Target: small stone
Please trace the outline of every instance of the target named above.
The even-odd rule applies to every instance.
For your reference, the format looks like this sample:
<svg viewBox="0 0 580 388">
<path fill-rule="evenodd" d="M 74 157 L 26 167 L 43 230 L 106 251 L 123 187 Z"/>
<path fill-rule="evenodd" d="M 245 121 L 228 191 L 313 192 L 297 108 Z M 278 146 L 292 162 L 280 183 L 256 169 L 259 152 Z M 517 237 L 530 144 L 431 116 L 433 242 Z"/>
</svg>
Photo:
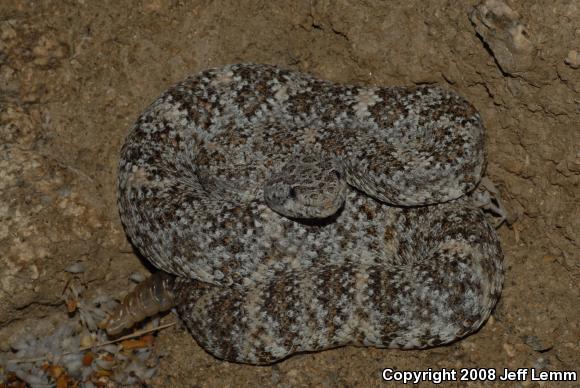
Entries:
<svg viewBox="0 0 580 388">
<path fill-rule="evenodd" d="M 515 355 L 515 350 L 513 346 L 507 343 L 504 343 L 503 346 L 503 348 L 509 357 L 514 357 Z"/>
<path fill-rule="evenodd" d="M 85 272 L 86 268 L 85 264 L 82 262 L 77 262 L 69 266 L 65 269 L 65 271 L 71 273 L 76 274 Z"/>
<path fill-rule="evenodd" d="M 130 280 L 136 283 L 139 283 L 145 280 L 146 276 L 141 273 L 137 272 L 133 272 L 129 277 Z"/>
<path fill-rule="evenodd" d="M 568 55 L 564 61 L 567 65 L 574 69 L 578 69 L 580 66 L 580 55 L 577 50 L 573 50 L 569 51 Z"/>
<path fill-rule="evenodd" d="M 544 352 L 549 350 L 553 347 L 551 346 L 553 345 L 544 343 L 544 341 L 540 340 L 541 339 L 534 335 L 527 335 L 522 338 L 525 344 L 532 348 L 534 351 L 539 352 Z"/>
</svg>

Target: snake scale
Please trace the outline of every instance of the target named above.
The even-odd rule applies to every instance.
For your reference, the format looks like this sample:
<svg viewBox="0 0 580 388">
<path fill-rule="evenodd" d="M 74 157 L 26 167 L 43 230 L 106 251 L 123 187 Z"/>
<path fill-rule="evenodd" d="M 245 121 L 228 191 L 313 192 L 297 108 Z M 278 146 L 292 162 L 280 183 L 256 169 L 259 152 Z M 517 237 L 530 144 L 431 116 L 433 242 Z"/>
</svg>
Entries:
<svg viewBox="0 0 580 388">
<path fill-rule="evenodd" d="M 417 349 L 445 344 L 475 332 L 488 317 L 501 292 L 503 255 L 494 229 L 486 222 L 483 212 L 472 204 L 468 195 L 477 185 L 485 168 L 484 130 L 479 114 L 471 104 L 457 94 L 432 86 L 402 87 L 370 87 L 341 85 L 270 65 L 238 64 L 204 71 L 173 86 L 152 103 L 138 119 L 122 148 L 118 183 L 120 215 L 127 234 L 141 253 L 165 274 L 140 289 L 165 300 L 164 305 L 175 304 L 179 315 L 200 345 L 217 358 L 241 363 L 268 364 L 298 353 L 349 345 Z"/>
</svg>

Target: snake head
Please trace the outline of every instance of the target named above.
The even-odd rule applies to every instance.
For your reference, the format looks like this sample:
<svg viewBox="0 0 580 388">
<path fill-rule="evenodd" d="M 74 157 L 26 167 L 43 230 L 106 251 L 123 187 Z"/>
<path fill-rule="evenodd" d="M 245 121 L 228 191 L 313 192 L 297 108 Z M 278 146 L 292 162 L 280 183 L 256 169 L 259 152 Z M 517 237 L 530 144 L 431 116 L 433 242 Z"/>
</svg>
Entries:
<svg viewBox="0 0 580 388">
<path fill-rule="evenodd" d="M 312 155 L 303 155 L 294 158 L 283 166 L 281 170 L 271 175 L 264 185 L 264 197 L 266 202 L 271 209 L 287 217 L 307 219 L 315 219 L 326 218 L 335 214 L 342 206 L 345 200 L 347 184 L 339 167 L 331 160 L 324 158 L 312 157 Z"/>
</svg>

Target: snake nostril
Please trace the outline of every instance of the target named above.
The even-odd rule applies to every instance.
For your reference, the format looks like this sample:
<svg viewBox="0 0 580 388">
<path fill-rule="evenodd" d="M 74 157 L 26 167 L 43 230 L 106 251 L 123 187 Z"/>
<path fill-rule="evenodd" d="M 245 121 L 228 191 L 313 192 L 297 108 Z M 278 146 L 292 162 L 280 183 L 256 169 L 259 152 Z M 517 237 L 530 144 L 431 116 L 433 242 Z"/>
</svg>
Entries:
<svg viewBox="0 0 580 388">
<path fill-rule="evenodd" d="M 290 187 L 288 194 L 290 198 L 295 199 L 296 199 L 297 195 L 296 189 L 294 187 Z"/>
</svg>

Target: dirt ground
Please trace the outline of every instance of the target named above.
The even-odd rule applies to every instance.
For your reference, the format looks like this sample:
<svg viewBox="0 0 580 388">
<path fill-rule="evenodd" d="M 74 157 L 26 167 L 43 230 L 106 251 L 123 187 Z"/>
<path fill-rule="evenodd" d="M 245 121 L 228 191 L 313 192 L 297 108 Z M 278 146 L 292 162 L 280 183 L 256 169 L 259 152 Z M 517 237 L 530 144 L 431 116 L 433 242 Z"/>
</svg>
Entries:
<svg viewBox="0 0 580 388">
<path fill-rule="evenodd" d="M 259 367 L 221 362 L 202 350 L 184 329 L 175 326 L 159 333 L 155 345 L 162 362 L 150 384 L 154 386 L 359 386 L 380 385 L 382 369 L 417 370 L 449 368 L 536 368 L 580 371 L 580 4 L 577 0 L 449 1 L 442 0 L 358 1 L 183 1 L 179 0 L 105 1 L 1 1 L 0 8 L 0 351 L 10 351 L 10 342 L 25 332 L 46 331 L 65 316 L 60 294 L 72 275 L 64 270 L 79 260 L 86 268 L 81 277 L 91 291 L 100 290 L 114 296 L 124 295 L 131 285 L 130 273 L 149 273 L 126 239 L 116 209 L 116 171 L 120 147 L 131 125 L 141 111 L 166 88 L 190 74 L 227 63 L 254 62 L 275 64 L 340 82 L 389 86 L 434 83 L 460 92 L 480 110 L 488 132 L 488 175 L 496 184 L 515 222 L 499 229 L 505 256 L 505 284 L 502 298 L 489 321 L 478 333 L 451 345 L 420 352 L 347 347 L 313 354 L 299 355 L 272 366 Z M 546 386 L 580 386 L 580 382 L 564 384 L 542 383 Z M 515 386 L 541 386 L 528 380 Z M 489 385 L 509 386 L 498 381 Z"/>
</svg>

